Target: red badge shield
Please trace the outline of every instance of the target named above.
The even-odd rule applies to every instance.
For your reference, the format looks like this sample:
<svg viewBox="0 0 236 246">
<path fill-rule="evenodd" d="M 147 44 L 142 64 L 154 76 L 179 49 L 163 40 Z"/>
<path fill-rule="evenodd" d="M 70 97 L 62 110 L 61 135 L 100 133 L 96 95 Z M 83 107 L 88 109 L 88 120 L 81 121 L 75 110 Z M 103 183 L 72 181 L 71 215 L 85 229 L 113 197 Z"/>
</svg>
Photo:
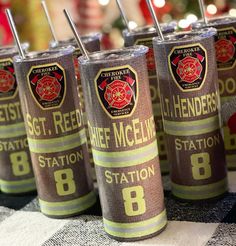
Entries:
<svg viewBox="0 0 236 246">
<path fill-rule="evenodd" d="M 177 73 L 181 79 L 182 80 L 188 83 L 192 83 L 198 79 L 199 79 L 200 76 L 202 71 L 202 66 L 198 59 L 188 56 L 183 59 L 179 61 L 177 69 Z"/>
<path fill-rule="evenodd" d="M 128 83 L 124 81 L 118 80 L 116 80 L 107 86 L 105 91 L 104 96 L 105 99 L 111 107 L 118 109 L 121 109 L 125 107 L 130 104 L 131 101 L 133 96 L 133 92 L 132 89 Z"/>
<path fill-rule="evenodd" d="M 61 91 L 61 85 L 58 80 L 57 78 L 46 75 L 39 80 L 38 80 L 36 88 L 36 92 L 40 98 L 41 99 L 47 101 L 52 101 L 56 99 L 59 95 Z"/>
<path fill-rule="evenodd" d="M 100 103 L 102 107 L 108 115 L 112 118 L 118 118 L 127 116 L 132 114 L 133 111 L 136 104 L 137 98 L 137 78 L 136 73 L 131 67 L 127 66 L 127 67 L 109 69 L 105 69 L 100 71 L 96 77 L 95 81 L 98 98 Z"/>
<path fill-rule="evenodd" d="M 172 50 L 169 56 L 169 67 L 173 78 L 175 82 L 182 91 L 196 90 L 199 89 L 205 80 L 207 61 L 206 52 L 204 48 L 200 44 L 198 45 L 189 46 L 183 47 L 177 47 Z"/>
<path fill-rule="evenodd" d="M 217 65 L 219 70 L 223 70 L 232 68 L 235 64 L 236 54 L 236 32 L 235 30 L 232 26 L 231 28 L 219 29 L 217 35 L 215 39 L 215 43 L 216 55 Z"/>
<path fill-rule="evenodd" d="M 7 99 L 15 96 L 17 85 L 15 77 L 13 63 L 11 59 L 8 59 L 4 60 L 0 60 L 0 100 L 3 99 Z"/>
<path fill-rule="evenodd" d="M 57 64 L 50 64 L 43 66 L 36 66 L 32 67 L 28 75 L 28 80 L 33 97 L 36 101 L 39 106 L 43 109 L 48 109 L 58 107 L 62 104 L 64 98 L 65 92 L 65 77 L 64 70 Z"/>
<path fill-rule="evenodd" d="M 149 77 L 154 76 L 156 76 L 156 68 L 154 56 L 154 52 L 153 48 L 152 39 L 154 37 L 150 37 L 152 38 L 139 39 L 134 43 L 137 45 L 144 45 L 148 47 L 149 49 L 146 55 L 147 63 L 147 65 Z"/>
</svg>

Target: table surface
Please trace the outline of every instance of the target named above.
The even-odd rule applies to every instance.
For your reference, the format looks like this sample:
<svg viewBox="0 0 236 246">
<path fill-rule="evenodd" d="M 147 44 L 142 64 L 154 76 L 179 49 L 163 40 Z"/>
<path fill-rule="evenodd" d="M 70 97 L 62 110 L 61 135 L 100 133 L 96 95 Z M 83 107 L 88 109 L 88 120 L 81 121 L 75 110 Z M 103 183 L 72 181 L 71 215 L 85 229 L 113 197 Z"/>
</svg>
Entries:
<svg viewBox="0 0 236 246">
<path fill-rule="evenodd" d="M 236 245 L 236 172 L 228 172 L 229 186 L 229 192 L 222 198 L 216 201 L 212 201 L 198 202 L 193 204 L 185 202 L 176 201 L 172 196 L 170 190 L 170 183 L 168 175 L 163 177 L 163 181 L 165 193 L 165 201 L 168 217 L 168 225 L 164 232 L 150 239 L 131 243 L 118 242 L 108 237 L 103 229 L 101 210 L 99 202 L 85 214 L 80 216 L 64 219 L 52 219 L 47 217 L 40 213 L 36 194 L 24 196 L 11 196 L 0 193 L 0 246 L 36 246 L 41 245 L 46 246 L 59 245 L 68 246 L 66 245 L 113 246 L 120 245 L 125 246 L 148 245 L 169 245 L 192 246 L 199 246 L 201 245 L 214 246 L 222 245 L 227 246 Z"/>
</svg>

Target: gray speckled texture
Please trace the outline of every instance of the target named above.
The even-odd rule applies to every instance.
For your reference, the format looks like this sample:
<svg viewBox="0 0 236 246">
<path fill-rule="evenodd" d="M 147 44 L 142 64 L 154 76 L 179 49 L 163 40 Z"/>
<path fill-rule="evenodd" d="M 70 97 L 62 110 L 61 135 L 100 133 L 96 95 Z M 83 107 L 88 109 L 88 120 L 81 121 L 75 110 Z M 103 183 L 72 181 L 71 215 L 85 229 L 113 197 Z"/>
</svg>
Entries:
<svg viewBox="0 0 236 246">
<path fill-rule="evenodd" d="M 55 245 L 60 246 L 84 245 L 95 246 L 99 245 L 104 246 L 111 246 L 117 246 L 122 244 L 108 237 L 104 231 L 102 222 L 101 217 L 93 216 L 79 216 L 81 217 L 76 217 L 72 220 L 42 245 L 45 246 L 51 246 Z"/>
<path fill-rule="evenodd" d="M 236 244 L 236 228 L 235 224 L 220 224 L 219 226 L 212 237 L 208 242 L 206 245 L 207 246 L 235 246 Z"/>
</svg>

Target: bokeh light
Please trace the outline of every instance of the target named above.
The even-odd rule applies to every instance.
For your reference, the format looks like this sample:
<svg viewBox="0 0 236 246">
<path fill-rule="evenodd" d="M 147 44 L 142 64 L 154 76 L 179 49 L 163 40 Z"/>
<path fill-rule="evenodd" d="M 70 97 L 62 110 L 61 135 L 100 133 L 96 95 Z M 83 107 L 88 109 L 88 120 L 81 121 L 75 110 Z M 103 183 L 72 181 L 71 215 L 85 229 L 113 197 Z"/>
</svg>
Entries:
<svg viewBox="0 0 236 246">
<path fill-rule="evenodd" d="M 165 3 L 166 3 L 165 0 L 154 0 L 153 3 L 155 7 L 160 8 L 164 7 Z"/>
</svg>

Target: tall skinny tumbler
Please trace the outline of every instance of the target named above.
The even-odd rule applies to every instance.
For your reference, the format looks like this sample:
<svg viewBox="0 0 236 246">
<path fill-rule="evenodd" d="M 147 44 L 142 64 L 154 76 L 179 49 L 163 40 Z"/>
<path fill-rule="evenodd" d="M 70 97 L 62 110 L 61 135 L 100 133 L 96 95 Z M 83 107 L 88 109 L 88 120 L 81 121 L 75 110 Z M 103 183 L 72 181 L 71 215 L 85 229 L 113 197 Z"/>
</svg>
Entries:
<svg viewBox="0 0 236 246">
<path fill-rule="evenodd" d="M 223 16 L 225 17 L 220 17 L 209 19 L 207 25 L 201 21 L 193 23 L 192 26 L 194 29 L 205 28 L 213 27 L 217 29 L 217 34 L 215 37 L 215 41 L 216 59 L 217 63 L 219 88 L 222 107 L 226 110 L 221 112 L 224 119 L 228 113 L 232 109 L 230 107 L 228 108 L 230 101 L 235 98 L 236 94 L 236 18 L 229 16 Z M 226 151 L 226 155 L 227 167 L 230 169 L 236 170 L 236 135 L 234 130 L 234 126 L 231 126 L 231 122 L 227 121 L 224 125 L 224 142 Z"/>
<path fill-rule="evenodd" d="M 86 111 L 88 115 L 88 123 L 94 161 L 95 165 L 100 196 L 103 214 L 103 219 L 105 230 L 110 236 L 122 241 L 133 241 L 150 237 L 159 233 L 167 224 L 160 170 L 156 137 L 156 132 L 151 102 L 146 63 L 146 54 L 149 48 L 142 46 L 135 46 L 133 47 L 116 50 L 92 53 L 88 61 L 85 56 L 79 58 L 81 78 L 85 101 Z"/>
<path fill-rule="evenodd" d="M 140 45 L 145 45 L 150 49 L 146 55 L 149 81 L 150 91 L 155 123 L 156 125 L 158 146 L 161 171 L 164 174 L 169 172 L 169 167 L 167 159 L 167 155 L 165 139 L 163 126 L 161 112 L 160 102 L 158 89 L 157 82 L 157 76 L 154 57 L 153 46 L 152 41 L 153 37 L 158 36 L 157 32 L 155 28 L 151 26 L 147 26 L 143 27 L 139 27 L 134 29 L 130 32 L 127 30 L 124 31 L 123 34 L 125 42 L 125 46 Z M 164 35 L 165 34 L 170 33 L 175 31 L 176 24 L 177 23 L 173 22 L 168 24 L 161 24 L 161 28 Z"/>
<path fill-rule="evenodd" d="M 226 165 L 224 145 L 222 135 L 222 125 L 220 115 L 220 105 L 217 70 L 215 57 L 214 40 L 216 33 L 215 29 L 211 28 L 192 32 L 178 33 L 166 36 L 164 42 L 157 38 L 153 40 L 156 65 L 158 69 L 159 86 L 164 128 L 167 138 L 168 153 L 171 166 L 171 177 L 172 191 L 173 195 L 179 198 L 189 200 L 200 200 L 212 198 L 219 196 L 227 191 Z"/>
<path fill-rule="evenodd" d="M 75 39 L 73 38 L 69 39 L 60 41 L 57 42 L 53 41 L 49 44 L 51 50 L 52 49 L 58 49 L 69 46 L 73 46 L 75 49 L 73 55 L 74 66 L 76 75 L 78 90 L 78 95 L 80 100 L 80 104 L 83 114 L 84 121 L 84 125 L 86 130 L 87 138 L 87 150 L 89 154 L 90 163 L 92 167 L 92 172 L 94 181 L 96 181 L 96 178 L 94 164 L 92 156 L 92 153 L 90 140 L 88 134 L 87 120 L 84 103 L 84 98 L 82 90 L 81 80 L 79 71 L 78 56 L 79 58 L 82 54 Z M 85 46 L 86 50 L 90 52 L 99 51 L 100 49 L 100 44 L 101 34 L 99 33 L 92 33 L 81 37 L 82 41 Z"/>
<path fill-rule="evenodd" d="M 14 58 L 14 64 L 16 71 L 16 75 L 19 82 L 19 88 L 30 150 L 34 169 L 41 211 L 46 215 L 52 217 L 66 217 L 81 213 L 93 205 L 96 201 L 90 171 L 89 158 L 86 149 L 86 135 L 82 118 L 82 111 L 80 107 L 72 55 L 75 48 L 69 47 L 60 50 L 41 52 L 33 52 L 26 55 L 26 59 L 23 59 L 18 56 Z"/>
<path fill-rule="evenodd" d="M 2 192 L 10 194 L 20 194 L 36 190 L 36 188 L 28 145 L 21 106 L 19 97 L 18 86 L 13 65 L 13 56 L 17 55 L 17 50 L 14 46 L 0 47 L 0 186 Z M 24 50 L 28 44 L 22 46 Z"/>
</svg>

